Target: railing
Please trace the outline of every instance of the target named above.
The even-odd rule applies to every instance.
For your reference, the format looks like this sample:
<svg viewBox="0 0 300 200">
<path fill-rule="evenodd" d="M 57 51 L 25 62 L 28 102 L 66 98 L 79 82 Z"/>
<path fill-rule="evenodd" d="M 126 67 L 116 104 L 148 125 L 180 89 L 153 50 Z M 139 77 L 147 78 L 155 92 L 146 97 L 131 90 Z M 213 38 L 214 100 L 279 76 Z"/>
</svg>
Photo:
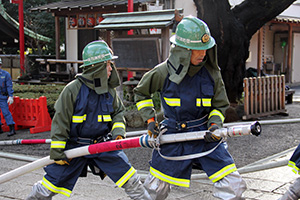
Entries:
<svg viewBox="0 0 300 200">
<path fill-rule="evenodd" d="M 272 76 L 262 77 L 244 78 L 244 113 L 243 120 L 251 119 L 269 115 L 281 113 L 286 113 L 285 104 L 285 75 L 278 76 Z"/>
</svg>

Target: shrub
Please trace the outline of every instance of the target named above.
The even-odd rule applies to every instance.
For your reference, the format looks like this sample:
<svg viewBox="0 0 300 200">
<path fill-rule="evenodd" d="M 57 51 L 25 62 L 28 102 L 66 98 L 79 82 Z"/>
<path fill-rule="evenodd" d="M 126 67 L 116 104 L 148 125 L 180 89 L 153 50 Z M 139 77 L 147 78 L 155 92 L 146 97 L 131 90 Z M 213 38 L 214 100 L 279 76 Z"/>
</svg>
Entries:
<svg viewBox="0 0 300 200">
<path fill-rule="evenodd" d="M 47 99 L 47 107 L 51 118 L 54 116 L 54 111 L 55 113 L 54 106 L 55 102 L 57 99 L 60 93 L 64 87 L 64 85 L 24 85 L 14 84 L 13 86 L 14 92 L 14 96 L 19 96 L 20 98 L 29 99 L 33 99 L 38 98 L 42 96 L 45 96 Z"/>
<path fill-rule="evenodd" d="M 54 105 L 61 92 L 65 86 L 66 85 L 54 85 L 56 84 L 48 85 L 26 85 L 14 84 L 13 86 L 14 92 L 14 96 L 19 96 L 20 98 L 29 99 L 33 99 L 38 98 L 44 95 L 47 99 L 47 107 L 51 118 L 53 117 L 55 112 L 54 107 Z M 153 98 L 153 102 L 156 110 L 159 111 L 161 106 L 159 93 L 155 93 L 152 97 Z M 132 104 L 125 107 L 127 112 L 133 111 L 137 112 L 137 109 L 135 104 Z M 124 94 L 126 94 L 125 91 Z"/>
</svg>

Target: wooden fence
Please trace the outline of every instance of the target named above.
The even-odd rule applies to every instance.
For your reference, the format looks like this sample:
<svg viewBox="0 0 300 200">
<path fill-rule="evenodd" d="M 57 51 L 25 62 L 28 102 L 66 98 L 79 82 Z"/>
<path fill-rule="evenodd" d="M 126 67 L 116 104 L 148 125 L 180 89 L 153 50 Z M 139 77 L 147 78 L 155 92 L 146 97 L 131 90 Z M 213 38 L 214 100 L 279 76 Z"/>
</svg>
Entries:
<svg viewBox="0 0 300 200">
<path fill-rule="evenodd" d="M 264 116 L 281 113 L 286 113 L 285 104 L 285 75 L 279 75 L 277 76 L 258 77 L 248 78 L 244 78 L 244 113 L 243 120 L 253 119 Z"/>
</svg>

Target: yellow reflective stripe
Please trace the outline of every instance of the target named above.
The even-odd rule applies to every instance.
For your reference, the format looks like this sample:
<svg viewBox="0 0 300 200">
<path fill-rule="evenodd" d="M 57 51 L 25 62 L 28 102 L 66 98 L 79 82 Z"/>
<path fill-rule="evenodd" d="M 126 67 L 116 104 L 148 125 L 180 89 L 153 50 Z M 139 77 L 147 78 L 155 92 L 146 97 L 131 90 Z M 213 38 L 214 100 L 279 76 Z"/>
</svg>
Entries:
<svg viewBox="0 0 300 200">
<path fill-rule="evenodd" d="M 51 148 L 65 148 L 66 145 L 66 141 L 51 141 Z"/>
<path fill-rule="evenodd" d="M 226 176 L 227 175 L 235 171 L 237 171 L 237 169 L 234 163 L 232 164 L 231 164 L 223 168 L 217 172 L 210 176 L 209 177 L 210 180 L 214 183 L 220 180 Z"/>
<path fill-rule="evenodd" d="M 139 110 L 146 107 L 154 107 L 154 105 L 152 99 L 147 99 L 149 100 L 144 100 L 140 101 L 137 103 L 136 104 L 138 110 Z"/>
<path fill-rule="evenodd" d="M 72 122 L 75 123 L 81 123 L 86 120 L 86 114 L 82 116 L 73 116 L 72 118 Z"/>
<path fill-rule="evenodd" d="M 168 98 L 164 97 L 164 99 L 167 105 L 172 106 L 181 106 L 181 103 L 179 98 Z"/>
<path fill-rule="evenodd" d="M 64 195 L 68 197 L 70 197 L 70 196 L 72 192 L 71 190 L 61 187 L 57 187 L 51 183 L 44 177 L 43 176 L 42 185 L 44 186 L 49 190 L 55 193 L 59 193 Z"/>
<path fill-rule="evenodd" d="M 103 115 L 103 121 L 106 122 L 112 121 L 111 116 L 109 115 Z"/>
<path fill-rule="evenodd" d="M 133 167 L 131 167 L 116 183 L 117 186 L 120 187 L 121 187 L 133 176 L 136 171 Z"/>
<path fill-rule="evenodd" d="M 300 170 L 293 161 L 289 161 L 288 164 L 288 166 L 292 168 L 292 171 L 296 174 L 300 174 Z"/>
<path fill-rule="evenodd" d="M 203 105 L 203 107 L 211 107 L 211 98 L 204 98 L 202 99 Z"/>
<path fill-rule="evenodd" d="M 172 184 L 183 187 L 189 187 L 190 185 L 190 180 L 188 179 L 175 178 L 162 173 L 159 171 L 151 167 L 150 168 L 150 173 L 155 177 L 161 180 L 169 183 Z"/>
<path fill-rule="evenodd" d="M 125 124 L 121 122 L 115 122 L 113 125 L 112 130 L 114 130 L 116 128 L 121 128 L 125 130 Z"/>
<path fill-rule="evenodd" d="M 98 115 L 98 122 L 102 122 L 102 115 Z"/>
<path fill-rule="evenodd" d="M 201 107 L 201 100 L 202 99 L 198 98 L 196 100 L 196 105 L 197 107 Z"/>
<path fill-rule="evenodd" d="M 220 117 L 222 122 L 224 122 L 225 118 L 223 114 L 219 111 L 215 109 L 211 111 L 208 118 L 210 118 L 215 115 Z"/>
</svg>

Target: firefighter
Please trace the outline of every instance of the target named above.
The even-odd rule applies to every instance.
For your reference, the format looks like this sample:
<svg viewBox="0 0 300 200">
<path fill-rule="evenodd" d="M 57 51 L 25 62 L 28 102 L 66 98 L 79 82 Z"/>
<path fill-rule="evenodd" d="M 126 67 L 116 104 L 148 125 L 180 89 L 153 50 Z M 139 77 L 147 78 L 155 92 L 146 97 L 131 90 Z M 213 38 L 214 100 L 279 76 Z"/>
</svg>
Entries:
<svg viewBox="0 0 300 200">
<path fill-rule="evenodd" d="M 89 43 L 85 47 L 82 54 L 84 64 L 82 65 L 83 73 L 77 75 L 75 80 L 71 82 L 64 88 L 55 104 L 55 114 L 52 122 L 51 133 L 50 159 L 54 159 L 55 163 L 45 167 L 45 174 L 42 180 L 36 183 L 33 188 L 27 199 L 51 199 L 55 194 L 59 193 L 69 197 L 79 176 L 86 176 L 88 165 L 94 175 L 98 175 L 103 179 L 106 175 L 115 182 L 118 187 L 124 188 L 126 193 L 133 199 L 142 199 L 148 200 L 150 197 L 140 180 L 135 169 L 130 164 L 127 157 L 123 151 L 115 151 L 107 152 L 75 158 L 69 160 L 63 151 L 91 144 L 107 141 L 123 139 L 125 136 L 125 130 L 124 107 L 119 97 L 117 96 L 115 87 L 119 86 L 119 77 L 115 66 L 112 61 L 114 57 L 111 50 L 104 41 L 100 40 Z"/>
<path fill-rule="evenodd" d="M 9 126 L 10 130 L 7 134 L 8 137 L 12 136 L 16 134 L 15 129 L 15 123 L 13 119 L 12 115 L 9 110 L 9 105 L 10 105 L 14 102 L 13 95 L 14 90 L 13 89 L 13 85 L 12 80 L 10 74 L 6 71 L 2 69 L 2 60 L 0 57 L 0 82 L 1 88 L 0 86 L 1 91 L 0 96 L 0 108 L 5 120 L 6 124 Z M 0 121 L 0 133 L 3 133 L 1 121 L 1 118 Z"/>
<path fill-rule="evenodd" d="M 150 137 L 155 137 L 160 134 L 180 133 L 184 132 L 210 130 L 206 133 L 204 140 L 167 144 L 162 145 L 153 151 L 150 163 L 150 172 L 144 184 L 149 193 L 153 199 L 165 199 L 170 191 L 170 185 L 186 187 L 190 187 L 190 181 L 192 166 L 197 166 L 204 170 L 214 185 L 213 195 L 218 198 L 223 199 L 243 199 L 242 194 L 246 189 L 246 184 L 238 172 L 233 159 L 225 147 L 225 145 L 218 137 L 213 134 L 213 131 L 222 127 L 225 117 L 225 110 L 229 107 L 229 103 L 220 71 L 217 62 L 217 52 L 215 40 L 210 34 L 208 26 L 201 20 L 195 17 L 189 16 L 183 18 L 176 28 L 175 35 L 170 38 L 172 44 L 169 57 L 163 62 L 145 74 L 134 89 L 136 105 L 142 117 L 148 125 L 148 133 Z M 159 92 L 164 113 L 164 118 L 158 126 L 156 113 L 151 95 L 156 92 Z M 184 155 L 190 155 L 208 151 L 217 146 L 217 147 L 211 154 L 193 159 L 181 160 L 177 161 L 165 159 L 161 156 L 176 157 Z"/>
<path fill-rule="evenodd" d="M 277 200 L 296 200 L 300 199 L 300 177 L 299 177 L 293 182 L 295 183 L 291 184 L 287 191 L 286 191 L 282 197 Z M 288 166 L 290 166 L 295 174 L 300 174 L 300 143 L 293 153 L 288 163 Z"/>
</svg>

